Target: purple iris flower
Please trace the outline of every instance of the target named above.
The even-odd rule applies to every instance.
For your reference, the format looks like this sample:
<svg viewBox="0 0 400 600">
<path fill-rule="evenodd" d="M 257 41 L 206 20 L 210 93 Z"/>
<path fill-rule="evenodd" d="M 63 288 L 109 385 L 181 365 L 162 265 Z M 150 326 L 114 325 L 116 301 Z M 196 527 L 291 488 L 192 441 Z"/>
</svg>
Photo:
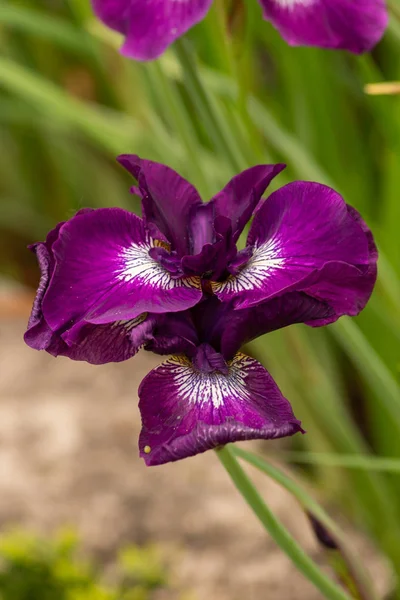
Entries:
<svg viewBox="0 0 400 600">
<path fill-rule="evenodd" d="M 272 23 L 289 44 L 345 49 L 355 53 L 361 53 L 369 50 L 380 40 L 387 26 L 388 15 L 384 0 L 259 0 L 262 7 L 264 18 Z M 147 60 L 156 58 L 164 52 L 167 47 L 205 17 L 213 0 L 92 0 L 95 13 L 107 26 L 123 34 L 126 38 L 121 50 L 124 55 L 139 60 Z"/>
<path fill-rule="evenodd" d="M 371 233 L 359 215 L 331 188 L 312 182 L 294 182 L 262 199 L 266 187 L 284 165 L 259 165 L 240 173 L 207 203 L 203 203 L 194 187 L 168 167 L 127 154 L 118 158 L 138 181 L 131 191 L 141 196 L 143 218 L 118 208 L 82 210 L 50 232 L 45 241 L 32 246 L 41 267 L 41 280 L 24 339 L 31 347 L 95 364 L 126 360 L 142 347 L 155 353 L 174 355 L 144 378 L 139 390 L 143 427 L 140 439 L 140 451 L 148 464 L 159 464 L 189 456 L 231 441 L 258 438 L 274 438 L 293 434 L 302 429 L 270 375 L 257 361 L 238 352 L 243 344 L 258 336 L 296 322 L 319 327 L 333 322 L 343 315 L 358 315 L 370 297 L 376 278 L 377 251 Z M 249 218 L 253 216 L 245 247 L 238 251 L 237 242 Z"/>
<path fill-rule="evenodd" d="M 188 312 L 159 316 L 153 330 L 153 338 L 146 343 L 145 348 L 159 354 L 174 355 L 149 373 L 139 387 L 139 405 L 143 425 L 139 441 L 140 453 L 147 465 L 157 465 L 191 456 L 226 443 L 254 439 L 272 439 L 292 435 L 302 430 L 300 422 L 294 417 L 290 404 L 265 368 L 258 361 L 238 351 L 243 344 L 261 335 L 294 323 L 307 322 L 310 326 L 334 321 L 338 317 L 332 307 L 301 292 L 291 292 L 248 309 L 235 310 L 231 303 L 222 303 L 214 296 L 208 297 Z"/>
</svg>

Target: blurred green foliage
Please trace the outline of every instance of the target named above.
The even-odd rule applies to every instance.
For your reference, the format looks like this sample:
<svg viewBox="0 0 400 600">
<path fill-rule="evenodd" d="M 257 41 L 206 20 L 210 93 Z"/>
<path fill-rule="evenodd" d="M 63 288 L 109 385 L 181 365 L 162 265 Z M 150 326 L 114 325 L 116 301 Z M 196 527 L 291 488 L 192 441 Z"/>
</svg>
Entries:
<svg viewBox="0 0 400 600">
<path fill-rule="evenodd" d="M 152 547 L 142 547 L 129 546 L 121 550 L 117 563 L 113 583 L 108 585 L 104 583 L 100 569 L 81 557 L 76 534 L 68 529 L 51 538 L 38 537 L 23 531 L 15 531 L 7 534 L 0 538 L 0 600 L 150 600 L 152 590 L 162 587 L 166 584 L 166 573 L 156 550 Z"/>
<path fill-rule="evenodd" d="M 400 79 L 400 25 L 394 12 L 387 35 L 372 54 L 360 57 L 317 49 L 289 47 L 261 17 L 261 9 L 255 0 L 248 0 L 232 39 L 226 28 L 225 0 L 216 0 L 207 18 L 156 62 L 141 64 L 123 59 L 117 50 L 120 40 L 94 20 L 88 0 L 3 0 L 0 6 L 0 269 L 6 274 L 35 287 L 38 277 L 34 259 L 25 249 L 27 243 L 44 238 L 48 230 L 82 206 L 118 206 L 139 210 L 134 197 L 129 195 L 130 178 L 115 163 L 116 154 L 130 152 L 169 164 L 197 186 L 205 199 L 218 190 L 236 171 L 261 162 L 284 161 L 289 166 L 273 185 L 280 185 L 297 178 L 320 181 L 338 189 L 362 214 L 375 233 L 380 252 L 380 274 L 374 295 L 365 311 L 357 319 L 343 319 L 326 329 L 316 330 L 298 326 L 270 334 L 249 348 L 270 369 L 307 431 L 307 435 L 293 438 L 294 448 L 320 452 L 400 457 L 400 234 L 400 97 L 367 96 L 362 89 L 366 83 Z M 400 574 L 400 476 L 364 469 L 345 470 L 316 464 L 311 473 L 330 499 L 369 532 Z M 192 65 L 198 64 L 199 81 Z"/>
</svg>

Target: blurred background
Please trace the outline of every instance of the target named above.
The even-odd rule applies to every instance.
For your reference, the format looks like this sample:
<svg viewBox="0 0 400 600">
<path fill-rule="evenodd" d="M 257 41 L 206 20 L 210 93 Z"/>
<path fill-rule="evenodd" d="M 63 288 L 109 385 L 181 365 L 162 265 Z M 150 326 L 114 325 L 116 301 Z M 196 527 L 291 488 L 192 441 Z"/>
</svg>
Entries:
<svg viewBox="0 0 400 600">
<path fill-rule="evenodd" d="M 285 465 L 346 527 L 384 597 L 400 598 L 391 573 L 400 575 L 400 312 L 400 96 L 366 95 L 365 84 L 400 80 L 400 19 L 394 6 L 388 33 L 371 55 L 356 57 L 340 52 L 288 47 L 262 16 L 256 0 L 229 3 L 217 0 L 206 19 L 157 61 L 140 65 L 118 55 L 119 38 L 94 20 L 88 0 L 3 0 L 0 9 L 0 522 L 3 533 L 16 524 L 40 536 L 50 536 L 61 526 L 70 525 L 107 581 L 107 589 L 82 565 L 69 593 L 67 573 L 74 572 L 74 532 L 40 541 L 14 533 L 0 544 L 0 565 L 7 564 L 7 577 L 0 579 L 0 597 L 9 600 L 68 598 L 114 599 L 183 598 L 251 599 L 269 590 L 272 599 L 321 598 L 259 529 L 211 453 L 166 467 L 146 469 L 137 458 L 136 440 L 140 425 L 136 402 L 137 384 L 157 359 L 144 354 L 124 364 L 95 367 L 37 353 L 23 346 L 22 336 L 39 276 L 35 259 L 25 246 L 46 236 L 47 231 L 82 207 L 119 206 L 136 212 L 140 208 L 128 191 L 132 181 L 114 161 L 119 153 L 132 153 L 168 164 L 196 185 L 206 200 L 237 172 L 257 163 L 283 161 L 289 166 L 273 184 L 278 187 L 295 179 L 313 180 L 333 186 L 360 211 L 374 232 L 380 252 L 378 284 L 369 305 L 357 319 L 343 319 L 326 329 L 312 330 L 300 324 L 253 342 L 248 350 L 268 367 L 308 432 L 289 441 L 256 444 L 257 451 Z M 311 553 L 321 556 L 304 516 L 285 492 L 259 475 L 257 483 L 283 520 Z M 54 582 L 55 596 L 23 589 L 15 583 L 38 569 Z M 376 467 L 374 456 L 399 458 L 391 473 Z M 364 455 L 362 466 L 340 467 L 342 455 Z M 39 569 L 37 545 L 47 549 Z"/>
</svg>

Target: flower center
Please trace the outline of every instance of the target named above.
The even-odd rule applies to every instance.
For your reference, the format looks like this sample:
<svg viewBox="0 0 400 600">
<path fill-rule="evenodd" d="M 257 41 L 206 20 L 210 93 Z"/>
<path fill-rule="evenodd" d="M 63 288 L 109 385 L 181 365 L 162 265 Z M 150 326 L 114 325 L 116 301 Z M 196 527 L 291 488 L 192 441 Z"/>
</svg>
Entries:
<svg viewBox="0 0 400 600">
<path fill-rule="evenodd" d="M 229 369 L 223 356 L 217 352 L 207 343 L 203 343 L 197 348 L 197 352 L 192 361 L 194 368 L 203 373 L 220 373 L 224 375 L 228 375 Z"/>
</svg>

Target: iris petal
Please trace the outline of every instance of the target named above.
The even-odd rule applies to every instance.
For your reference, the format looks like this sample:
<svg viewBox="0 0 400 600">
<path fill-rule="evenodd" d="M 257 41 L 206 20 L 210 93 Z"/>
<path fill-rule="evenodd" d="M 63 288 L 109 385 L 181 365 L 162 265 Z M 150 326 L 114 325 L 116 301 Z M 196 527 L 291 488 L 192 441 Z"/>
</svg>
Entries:
<svg viewBox="0 0 400 600">
<path fill-rule="evenodd" d="M 288 400 L 284 398 L 269 373 L 256 360 L 239 353 L 228 364 L 229 372 L 227 376 L 220 372 L 204 373 L 195 368 L 189 358 L 173 357 L 149 373 L 139 388 L 140 408 L 143 426 L 139 441 L 140 452 L 147 465 L 157 465 L 191 456 L 230 442 L 253 439 L 269 439 L 292 435 L 301 430 L 300 422 L 295 418 Z"/>
<path fill-rule="evenodd" d="M 323 270 L 330 263 L 336 263 L 336 271 L 342 266 L 348 266 L 346 273 L 347 284 L 352 284 L 353 279 L 365 278 L 365 287 L 371 291 L 375 280 L 371 274 L 369 266 L 377 258 L 371 254 L 368 235 L 361 224 L 349 210 L 342 197 L 332 189 L 320 184 L 308 182 L 297 182 L 287 185 L 272 194 L 256 213 L 249 234 L 247 244 L 253 248 L 253 255 L 237 275 L 231 275 L 223 282 L 213 282 L 213 288 L 217 296 L 224 301 L 234 300 L 236 308 L 246 308 L 289 291 L 306 291 L 308 286 L 307 279 L 312 275 L 313 285 L 329 286 L 330 270 Z M 323 302 L 325 298 L 323 294 L 316 297 Z M 343 285 L 342 294 L 346 296 L 346 285 Z"/>
<path fill-rule="evenodd" d="M 29 318 L 27 330 L 24 336 L 24 340 L 30 347 L 40 350 L 48 347 L 52 339 L 52 331 L 48 326 L 44 318 L 42 310 L 42 303 L 46 292 L 54 269 L 55 263 L 54 257 L 52 251 L 52 245 L 57 240 L 60 228 L 64 223 L 59 223 L 47 236 L 46 242 L 41 242 L 31 245 L 29 249 L 35 253 L 41 272 L 39 286 L 33 304 L 31 313 Z"/>
<path fill-rule="evenodd" d="M 259 0 L 263 8 L 264 18 L 271 21 L 288 43 L 295 46 L 300 45 L 345 49 L 355 53 L 360 53 L 370 50 L 381 38 L 388 24 L 388 13 L 383 0 Z"/>
<path fill-rule="evenodd" d="M 204 340 L 224 356 L 227 361 L 233 357 L 242 345 L 262 335 L 296 323 L 306 323 L 310 325 L 318 325 L 325 321 L 330 322 L 337 316 L 333 308 L 327 303 L 316 299 L 302 292 L 290 292 L 259 304 L 251 308 L 235 310 L 232 303 L 221 303 L 215 296 L 208 299 L 195 307 L 192 311 L 199 329 L 202 333 Z"/>
<path fill-rule="evenodd" d="M 84 361 L 97 365 L 112 362 L 121 362 L 133 357 L 147 340 L 151 338 L 153 319 L 144 314 L 134 319 L 99 325 L 81 322 L 66 333 L 61 336 L 62 341 L 67 342 L 57 348 L 56 352 L 49 352 L 55 355 L 67 356 L 73 360 Z"/>
<path fill-rule="evenodd" d="M 159 163 L 142 159 L 135 155 L 122 155 L 117 158 L 121 165 L 133 175 L 138 182 L 139 188 L 134 191 L 142 196 L 142 205 L 143 219 L 152 236 L 158 238 L 160 232 L 164 239 L 171 243 L 172 249 L 183 255 L 189 253 L 189 246 L 188 221 L 190 212 L 203 204 L 196 188 L 172 169 Z"/>
<path fill-rule="evenodd" d="M 139 60 L 149 60 L 157 58 L 175 40 L 182 35 L 205 17 L 213 0 L 91 0 L 96 14 L 106 25 L 122 33 L 126 36 L 121 52 L 126 56 Z"/>
<path fill-rule="evenodd" d="M 271 165 L 258 165 L 250 168 L 240 173 L 231 179 L 225 187 L 215 196 L 210 200 L 209 204 L 213 206 L 215 216 L 222 216 L 227 217 L 231 220 L 233 240 L 237 241 L 244 228 L 259 204 L 262 196 L 273 179 L 287 166 L 283 164 L 273 164 Z"/>
<path fill-rule="evenodd" d="M 135 215 L 121 209 L 99 209 L 70 220 L 61 227 L 58 239 L 53 245 L 56 266 L 48 289 L 43 300 L 43 313 L 48 324 L 54 330 L 70 327 L 82 318 L 87 322 L 101 324 L 134 319 L 144 312 L 162 313 L 183 310 L 192 306 L 202 297 L 197 278 L 172 279 L 170 273 L 148 255 L 153 243 L 146 230 L 142 220 Z"/>
</svg>

